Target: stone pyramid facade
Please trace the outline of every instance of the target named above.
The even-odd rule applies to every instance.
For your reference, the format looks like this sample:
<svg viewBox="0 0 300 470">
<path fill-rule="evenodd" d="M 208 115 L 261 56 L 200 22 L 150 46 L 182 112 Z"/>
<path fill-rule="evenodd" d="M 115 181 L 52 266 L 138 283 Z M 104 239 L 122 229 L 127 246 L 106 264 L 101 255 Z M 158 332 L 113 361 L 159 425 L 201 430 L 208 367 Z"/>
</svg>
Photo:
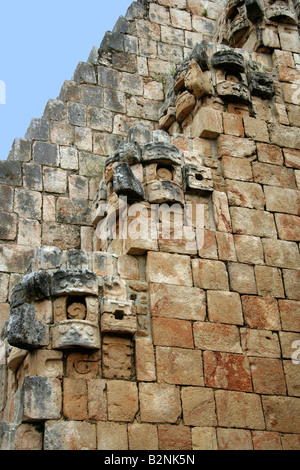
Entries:
<svg viewBox="0 0 300 470">
<path fill-rule="evenodd" d="M 111 31 L 106 33 L 99 48 L 94 46 L 86 63 L 78 63 L 72 80 L 64 82 L 58 97 L 47 102 L 43 116 L 32 120 L 24 138 L 15 138 L 8 160 L 0 162 L 0 450 L 299 450 L 300 446 L 300 129 L 300 83 L 299 0 L 231 0 L 227 1 L 169 0 L 140 1 L 133 2 Z"/>
</svg>

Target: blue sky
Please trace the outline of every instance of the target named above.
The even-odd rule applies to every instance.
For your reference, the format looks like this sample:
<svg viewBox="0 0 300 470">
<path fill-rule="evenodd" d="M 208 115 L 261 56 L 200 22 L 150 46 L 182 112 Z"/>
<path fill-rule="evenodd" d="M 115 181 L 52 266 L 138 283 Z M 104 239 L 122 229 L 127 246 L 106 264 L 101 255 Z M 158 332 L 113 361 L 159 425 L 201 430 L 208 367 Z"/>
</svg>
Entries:
<svg viewBox="0 0 300 470">
<path fill-rule="evenodd" d="M 78 63 L 87 61 L 88 57 L 93 46 L 99 47 L 105 33 L 112 30 L 119 16 L 124 15 L 133 0 L 65 0 L 46 2 L 39 0 L 17 0 L 13 2 L 1 2 L 0 52 L 0 160 L 6 160 L 14 138 L 19 137 L 23 138 L 32 118 L 41 118 L 48 99 L 57 97 L 64 81 L 71 79 Z"/>
</svg>

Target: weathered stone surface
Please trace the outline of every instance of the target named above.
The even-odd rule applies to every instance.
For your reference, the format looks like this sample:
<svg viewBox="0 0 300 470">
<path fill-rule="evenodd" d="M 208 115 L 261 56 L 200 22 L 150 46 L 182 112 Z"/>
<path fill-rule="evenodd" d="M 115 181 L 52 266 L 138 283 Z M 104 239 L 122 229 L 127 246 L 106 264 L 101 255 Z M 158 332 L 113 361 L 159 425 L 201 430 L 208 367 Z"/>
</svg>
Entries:
<svg viewBox="0 0 300 470">
<path fill-rule="evenodd" d="M 96 425 L 87 422 L 71 421 L 66 421 L 48 420 L 45 425 L 44 450 L 96 450 L 97 446 L 96 441 Z"/>
<path fill-rule="evenodd" d="M 66 320 L 58 323 L 51 328 L 52 332 L 52 347 L 55 349 L 62 349 L 76 347 L 81 347 L 91 349 L 100 349 L 100 337 L 99 330 L 98 326 L 93 323 L 83 320 Z"/>
<path fill-rule="evenodd" d="M 156 357 L 158 381 L 178 385 L 196 385 L 194 386 L 204 385 L 202 370 L 202 359 L 200 351 L 169 347 L 156 347 Z"/>
<path fill-rule="evenodd" d="M 242 355 L 222 353 L 210 351 L 205 351 L 203 355 L 204 361 L 204 369 L 205 385 L 209 387 L 250 392 L 252 391 L 252 387 L 250 367 L 248 358 Z"/>
<path fill-rule="evenodd" d="M 215 394 L 218 420 L 219 426 L 231 428 L 230 427 L 261 430 L 265 429 L 264 417 L 259 395 L 241 392 L 217 390 Z"/>
<path fill-rule="evenodd" d="M 168 450 L 175 451 L 182 450 L 187 451 L 191 450 L 191 429 L 187 426 L 177 425 L 177 426 L 165 424 L 158 425 L 159 445 L 160 450 Z"/>
<path fill-rule="evenodd" d="M 248 324 L 250 328 L 255 328 L 269 330 L 280 330 L 281 328 L 279 313 L 277 302 L 275 299 L 268 297 L 242 296 L 243 311 L 246 323 Z"/>
<path fill-rule="evenodd" d="M 222 114 L 216 110 L 212 108 L 208 107 L 201 107 L 195 114 L 193 121 L 192 128 L 192 136 L 195 138 L 199 137 L 204 138 L 216 139 L 222 133 L 223 129 L 222 120 Z"/>
<path fill-rule="evenodd" d="M 250 358 L 251 371 L 254 390 L 255 393 L 274 395 L 286 395 L 286 390 L 285 379 L 281 361 L 279 359 L 267 358 L 263 358 L 257 357 L 255 358 Z"/>
<path fill-rule="evenodd" d="M 254 264 L 264 264 L 264 256 L 262 243 L 260 238 L 252 236 L 246 235 L 235 235 L 234 238 L 235 248 L 237 256 L 237 260 L 241 263 Z"/>
<path fill-rule="evenodd" d="M 203 260 L 192 260 L 193 275 L 195 286 L 199 287 L 203 289 L 218 290 L 226 291 L 229 290 L 228 277 L 226 267 L 224 263 L 219 261 Z"/>
<path fill-rule="evenodd" d="M 254 329 L 243 328 L 241 331 L 241 340 L 243 351 L 247 356 L 279 358 L 281 357 L 281 353 L 277 334 L 269 331 Z"/>
<path fill-rule="evenodd" d="M 136 383 L 124 381 L 109 381 L 107 385 L 108 414 L 108 418 L 110 421 L 131 422 L 133 421 L 137 412 L 139 407 L 138 402 L 138 392 Z"/>
<path fill-rule="evenodd" d="M 176 386 L 156 383 L 152 384 L 142 383 L 139 386 L 140 412 L 142 422 L 157 423 L 175 423 L 181 414 L 181 403 L 179 390 Z"/>
<path fill-rule="evenodd" d="M 242 351 L 240 344 L 240 340 L 239 331 L 237 327 L 233 325 L 219 324 L 210 323 L 206 322 L 195 322 L 193 326 L 194 333 L 195 347 L 204 350 L 220 351 L 225 352 L 237 353 L 241 353 Z"/>
<path fill-rule="evenodd" d="M 12 309 L 7 329 L 9 343 L 13 346 L 23 349 L 32 349 L 49 345 L 49 327 L 43 323 L 39 322 L 35 317 L 35 310 L 33 306 L 25 303 L 25 304 L 17 308 Z"/>
<path fill-rule="evenodd" d="M 138 338 L 135 340 L 136 362 L 136 370 L 137 380 L 145 382 L 151 382 L 156 380 L 156 372 L 154 351 L 154 347 L 151 339 L 147 338 Z"/>
<path fill-rule="evenodd" d="M 110 450 L 108 451 L 117 450 L 117 451 L 124 450 L 128 450 L 127 424 L 122 424 L 111 422 L 100 421 L 97 425 L 97 450 Z"/>
<path fill-rule="evenodd" d="M 25 377 L 23 385 L 24 395 L 24 414 L 23 421 L 38 421 L 56 419 L 60 419 L 61 416 L 62 400 L 61 384 L 59 380 L 55 378 L 41 377 L 36 377 Z"/>
<path fill-rule="evenodd" d="M 284 284 L 286 295 L 289 299 L 300 300 L 300 271 L 296 270 L 283 269 L 283 274 Z"/>
<path fill-rule="evenodd" d="M 282 329 L 288 331 L 296 331 L 300 332 L 300 304 L 298 301 L 288 300 L 279 300 L 278 303 L 280 314 L 281 321 L 282 325 Z"/>
<path fill-rule="evenodd" d="M 212 291 L 207 291 L 207 308 L 209 320 L 213 322 L 222 323 L 241 325 L 243 324 L 243 319 L 242 308 L 239 294 L 234 292 Z"/>
<path fill-rule="evenodd" d="M 264 249 L 266 264 L 272 266 L 282 267 L 285 268 L 298 269 L 300 265 L 300 260 L 299 251 L 296 243 L 280 240 L 266 240 L 262 240 Z"/>
<path fill-rule="evenodd" d="M 280 298 L 284 298 L 285 297 L 284 293 L 283 286 L 280 269 L 266 266 L 261 266 L 255 265 L 255 275 L 257 286 L 257 293 L 262 296 L 268 296 Z"/>
<path fill-rule="evenodd" d="M 234 181 L 229 181 L 227 180 L 226 184 L 228 199 L 230 206 L 236 206 L 247 207 L 253 209 L 264 210 L 265 202 L 263 190 L 259 184 L 246 182 Z"/>
<path fill-rule="evenodd" d="M 218 449 L 222 451 L 227 450 L 227 451 L 242 450 L 246 451 L 253 450 L 251 435 L 250 431 L 241 429 L 219 428 L 217 430 L 218 445 Z"/>
<path fill-rule="evenodd" d="M 232 290 L 240 293 L 241 294 L 256 294 L 257 292 L 254 271 L 252 266 L 238 263 L 230 263 L 228 266 L 229 277 L 230 281 L 230 286 Z"/>
<path fill-rule="evenodd" d="M 153 317 L 159 316 L 157 317 L 175 318 L 185 320 L 204 320 L 206 313 L 206 305 L 204 293 L 201 289 L 185 286 L 177 286 L 176 291 L 176 297 L 174 297 L 174 287 L 167 284 L 162 284 L 152 283 L 150 286 L 150 299 L 151 313 Z"/>
<path fill-rule="evenodd" d="M 156 426 L 151 424 L 143 423 L 142 424 L 136 423 L 128 424 L 128 430 L 129 450 L 158 450 L 158 434 Z"/>
<path fill-rule="evenodd" d="M 65 270 L 58 270 L 54 272 L 51 278 L 51 295 L 56 296 L 63 294 L 69 293 L 86 294 L 91 294 L 98 295 L 98 282 L 96 274 L 91 271 L 83 269 L 67 269 Z"/>
<path fill-rule="evenodd" d="M 233 233 L 238 234 L 252 235 L 254 236 L 261 237 L 276 238 L 277 233 L 276 230 L 273 214 L 259 210 L 251 209 L 247 208 L 231 207 L 230 209 L 231 219 L 232 221 Z"/>
<path fill-rule="evenodd" d="M 294 417 L 299 415 L 300 404 L 300 400 L 296 398 L 288 397 L 264 396 L 262 399 L 263 407 L 266 418 L 266 426 L 267 430 L 291 433 L 299 433 L 299 421 L 294 419 Z"/>
<path fill-rule="evenodd" d="M 254 141 L 249 139 L 235 137 L 235 136 L 224 135 L 220 135 L 217 141 L 218 153 L 219 159 L 225 156 L 241 158 L 247 158 L 250 162 L 256 158 L 255 154 L 256 150 L 256 146 Z"/>
<path fill-rule="evenodd" d="M 218 447 L 216 435 L 216 429 L 213 427 L 204 427 L 192 427 L 192 440 L 193 450 L 218 450 Z"/>
<path fill-rule="evenodd" d="M 166 346 L 182 347 L 189 348 L 193 349 L 194 345 L 193 341 L 192 328 L 191 322 L 181 320 L 159 317 L 154 317 L 152 320 L 152 329 L 153 341 L 155 345 Z"/>
<path fill-rule="evenodd" d="M 164 283 L 169 284 L 191 286 L 193 285 L 192 278 L 192 274 L 189 256 L 173 254 L 149 252 L 147 256 L 147 261 L 146 270 L 148 282 Z"/>
<path fill-rule="evenodd" d="M 265 186 L 264 189 L 266 200 L 266 207 L 268 211 L 274 212 L 278 212 L 290 214 L 299 215 L 300 196 L 300 192 L 292 189 L 278 188 L 277 187 Z"/>
</svg>

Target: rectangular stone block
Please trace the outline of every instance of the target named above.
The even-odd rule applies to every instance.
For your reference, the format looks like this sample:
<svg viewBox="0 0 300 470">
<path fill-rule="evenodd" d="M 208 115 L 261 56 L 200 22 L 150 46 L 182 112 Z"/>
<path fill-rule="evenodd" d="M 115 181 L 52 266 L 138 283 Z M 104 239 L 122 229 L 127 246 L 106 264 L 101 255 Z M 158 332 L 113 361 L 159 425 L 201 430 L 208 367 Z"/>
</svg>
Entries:
<svg viewBox="0 0 300 470">
<path fill-rule="evenodd" d="M 232 228 L 228 202 L 227 194 L 219 191 L 214 191 L 212 197 L 213 209 L 214 219 L 216 226 L 217 231 L 224 232 L 231 232 Z"/>
<path fill-rule="evenodd" d="M 196 113 L 193 120 L 192 131 L 192 137 L 195 138 L 199 137 L 204 138 L 214 139 L 218 137 L 223 132 L 222 115 L 220 112 L 210 107 L 201 107 Z"/>
<path fill-rule="evenodd" d="M 228 269 L 230 282 L 230 286 L 231 290 L 238 292 L 241 294 L 256 294 L 257 292 L 254 271 L 253 267 L 249 265 L 237 263 L 228 263 Z"/>
<path fill-rule="evenodd" d="M 45 119 L 41 118 L 33 118 L 25 134 L 25 139 L 30 140 L 34 140 L 47 141 L 49 138 L 49 121 Z"/>
<path fill-rule="evenodd" d="M 215 393 L 218 421 L 219 426 L 228 428 L 230 427 L 261 430 L 265 429 L 265 422 L 261 403 L 259 395 L 236 391 L 217 390 Z"/>
<path fill-rule="evenodd" d="M 56 246 L 59 248 L 64 250 L 76 248 L 80 248 L 80 228 L 76 226 L 61 224 L 54 222 L 47 222 L 47 221 L 42 224 L 42 241 L 43 245 Z"/>
<path fill-rule="evenodd" d="M 158 450 L 158 436 L 157 427 L 154 425 L 145 423 L 139 424 L 141 423 L 133 423 L 128 425 L 128 430 L 129 450 Z"/>
<path fill-rule="evenodd" d="M 284 373 L 281 360 L 277 359 L 269 358 L 254 357 L 249 359 L 250 361 L 252 378 L 254 391 L 255 393 L 273 395 L 286 395 L 286 387 Z"/>
<path fill-rule="evenodd" d="M 281 188 L 266 186 L 265 185 L 264 189 L 266 200 L 266 207 L 268 211 L 274 212 L 278 212 L 290 214 L 299 215 L 300 207 L 300 192 L 292 189 Z"/>
<path fill-rule="evenodd" d="M 264 396 L 262 397 L 263 409 L 265 414 L 266 420 L 266 426 L 267 430 L 288 433 L 300 433 L 300 425 L 299 420 L 295 419 L 295 416 L 299 416 L 300 410 L 300 401 L 298 398 L 288 397 Z"/>
<path fill-rule="evenodd" d="M 282 125 L 277 124 L 273 124 L 269 126 L 270 140 L 271 143 L 279 146 L 284 147 L 295 149 L 299 149 L 300 145 L 300 141 L 299 130 L 297 127 L 289 127 Z M 293 88 L 293 93 L 295 90 Z"/>
<path fill-rule="evenodd" d="M 280 358 L 281 354 L 279 342 L 277 334 L 270 331 L 255 329 L 251 329 L 245 328 L 241 330 L 241 341 L 244 354 L 248 356 L 261 357 Z"/>
<path fill-rule="evenodd" d="M 241 159 L 243 158 L 238 159 L 233 157 L 227 156 L 222 157 L 222 165 L 224 177 L 226 178 L 243 181 L 250 181 L 253 179 L 251 163 L 247 160 Z"/>
<path fill-rule="evenodd" d="M 226 450 L 233 451 L 241 450 L 246 451 L 253 450 L 253 446 L 251 436 L 251 432 L 247 430 L 241 429 L 219 428 L 217 429 L 218 449 L 222 451 Z"/>
<path fill-rule="evenodd" d="M 241 353 L 242 351 L 240 343 L 239 329 L 236 326 L 232 325 L 221 324 L 205 322 L 195 322 L 193 326 L 194 335 L 195 347 L 204 350 L 208 350 L 226 352 L 237 353 Z"/>
<path fill-rule="evenodd" d="M 296 243 L 287 241 L 279 240 L 268 240 L 264 239 L 262 241 L 264 249 L 266 264 L 270 266 L 282 267 L 283 268 L 298 269 L 300 266 L 300 257 L 298 247 Z"/>
<path fill-rule="evenodd" d="M 152 332 L 154 345 L 180 347 L 189 348 L 193 349 L 194 346 L 192 330 L 192 326 L 191 322 L 181 320 L 159 317 L 154 317 L 152 320 Z"/>
<path fill-rule="evenodd" d="M 265 143 L 257 143 L 257 153 L 259 162 L 272 164 L 277 165 L 283 165 L 283 160 L 282 151 L 280 147 L 274 145 L 270 145 Z"/>
<path fill-rule="evenodd" d="M 205 385 L 211 387 L 248 392 L 252 392 L 252 386 L 250 366 L 248 358 L 243 355 L 225 353 L 209 351 L 204 351 L 203 355 L 204 369 Z"/>
<path fill-rule="evenodd" d="M 300 302 L 291 300 L 279 300 L 278 303 L 280 314 L 281 321 L 283 330 L 290 331 L 300 332 Z"/>
<path fill-rule="evenodd" d="M 150 284 L 150 299 L 151 313 L 153 317 L 162 317 L 186 320 L 204 320 L 206 315 L 206 307 L 205 294 L 201 289 L 185 286 L 176 286 L 176 296 L 174 296 L 174 287 L 170 285 L 153 283 L 154 284 Z"/>
<path fill-rule="evenodd" d="M 135 340 L 136 366 L 136 371 L 137 381 L 150 382 L 156 381 L 156 372 L 154 350 L 152 340 L 148 338 L 138 338 Z"/>
<path fill-rule="evenodd" d="M 183 348 L 163 347 L 156 347 L 156 357 L 158 381 L 176 385 L 190 385 L 199 386 L 204 385 L 202 366 L 202 358 L 201 351 L 184 349 Z"/>
<path fill-rule="evenodd" d="M 194 282 L 195 286 L 203 289 L 216 290 L 220 290 L 225 291 L 229 290 L 228 276 L 226 266 L 223 262 L 219 261 L 209 260 L 200 260 L 196 259 L 192 261 L 192 265 Z"/>
<path fill-rule="evenodd" d="M 245 182 L 235 181 L 231 181 L 227 180 L 226 184 L 229 206 L 238 206 L 245 207 L 253 209 L 264 210 L 265 202 L 264 194 L 260 184 Z"/>
<path fill-rule="evenodd" d="M 142 422 L 157 423 L 176 423 L 182 411 L 181 406 L 180 393 L 179 388 L 174 385 L 170 385 L 162 383 L 141 383 L 139 387 L 140 413 Z"/>
<path fill-rule="evenodd" d="M 262 243 L 260 238 L 252 236 L 246 235 L 234 235 L 235 251 L 236 249 L 237 259 L 240 263 L 253 264 L 264 264 L 264 255 Z"/>
<path fill-rule="evenodd" d="M 15 161 L 2 160 L 4 161 L 0 161 L 0 183 L 2 183 L 15 186 L 21 186 L 22 184 L 22 168 L 20 163 Z"/>
<path fill-rule="evenodd" d="M 284 284 L 286 295 L 289 299 L 300 300 L 300 272 L 299 270 L 295 270 L 283 269 L 283 274 Z"/>
<path fill-rule="evenodd" d="M 70 420 L 82 421 L 87 419 L 87 381 L 84 379 L 63 378 L 63 413 L 66 418 Z"/>
<path fill-rule="evenodd" d="M 138 397 L 138 392 L 136 383 L 119 380 L 112 380 L 107 383 L 107 392 L 108 414 L 108 418 L 110 421 L 129 422 L 133 421 L 137 413 L 139 408 Z"/>
<path fill-rule="evenodd" d="M 243 310 L 245 319 L 250 328 L 254 328 L 268 330 L 280 330 L 281 328 L 279 312 L 276 299 L 270 297 L 266 297 L 248 296 L 246 295 L 242 297 Z"/>
<path fill-rule="evenodd" d="M 23 421 L 27 422 L 34 421 L 39 421 L 55 419 L 60 419 L 62 408 L 62 400 L 61 383 L 59 379 L 55 378 L 41 377 L 32 376 L 30 377 L 25 377 L 23 385 L 24 401 L 24 410 Z"/>
<path fill-rule="evenodd" d="M 58 166 L 59 162 L 58 146 L 56 144 L 45 142 L 34 142 L 33 147 L 33 160 L 34 162 L 50 166 Z"/>
<path fill-rule="evenodd" d="M 183 410 L 183 421 L 185 425 L 192 426 L 217 426 L 217 421 L 215 407 L 215 402 L 213 390 L 209 388 L 199 387 L 183 387 L 181 391 L 182 404 Z"/>
<path fill-rule="evenodd" d="M 127 424 L 121 424 L 112 422 L 108 422 L 100 421 L 97 425 L 97 450 L 110 450 L 108 451 L 117 450 L 117 451 L 124 450 L 128 450 Z"/>
<path fill-rule="evenodd" d="M 269 142 L 268 128 L 266 122 L 262 120 L 246 116 L 243 117 L 245 132 L 246 136 L 253 139 L 253 140 L 261 142 Z"/>
<path fill-rule="evenodd" d="M 218 157 L 221 158 L 225 156 L 231 157 L 242 158 L 247 158 L 250 162 L 256 158 L 256 146 L 254 141 L 249 139 L 226 135 L 220 135 L 217 140 Z"/>
<path fill-rule="evenodd" d="M 0 215 L 0 239 L 3 240 L 9 240 L 13 241 L 16 237 L 17 231 L 17 227 L 18 219 L 16 214 L 1 212 Z"/>
<path fill-rule="evenodd" d="M 244 320 L 243 319 L 242 307 L 239 293 L 234 292 L 214 291 L 207 291 L 207 309 L 210 322 L 243 325 Z"/>
<path fill-rule="evenodd" d="M 11 212 L 13 208 L 13 203 L 14 191 L 13 187 L 7 186 L 9 185 L 4 185 L 0 184 L 0 209 L 4 211 Z"/>
<path fill-rule="evenodd" d="M 146 274 L 148 282 L 156 282 L 169 284 L 191 286 L 193 285 L 190 257 L 186 255 L 182 255 L 163 253 L 149 252 L 147 256 Z"/>
<path fill-rule="evenodd" d="M 44 446 L 44 450 L 96 450 L 97 446 L 96 435 L 96 425 L 87 422 L 71 421 L 52 421 L 50 420 L 45 423 Z"/>
<path fill-rule="evenodd" d="M 256 265 L 254 269 L 255 269 L 255 275 L 257 286 L 257 291 L 259 295 L 264 296 L 268 296 L 280 298 L 284 298 L 285 297 L 280 269 L 266 266 L 260 266 Z"/>
<path fill-rule="evenodd" d="M 233 233 L 238 234 L 250 235 L 260 237 L 277 238 L 277 233 L 275 225 L 274 220 L 273 214 L 263 211 L 254 209 L 238 207 L 231 207 L 230 210 L 232 225 Z M 276 192 L 277 190 L 280 188 L 276 188 Z"/>
</svg>

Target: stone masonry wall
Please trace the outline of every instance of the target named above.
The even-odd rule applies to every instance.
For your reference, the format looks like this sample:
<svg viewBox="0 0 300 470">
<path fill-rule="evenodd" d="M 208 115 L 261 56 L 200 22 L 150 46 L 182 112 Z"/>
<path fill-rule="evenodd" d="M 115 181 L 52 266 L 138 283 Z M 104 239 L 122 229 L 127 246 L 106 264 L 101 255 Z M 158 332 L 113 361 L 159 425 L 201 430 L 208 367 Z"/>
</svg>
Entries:
<svg viewBox="0 0 300 470">
<path fill-rule="evenodd" d="M 94 47 L 86 63 L 79 63 L 72 80 L 64 82 L 58 99 L 49 99 L 42 117 L 33 119 L 24 138 L 16 138 L 7 160 L 0 163 L 0 450 L 82 449 L 115 450 L 300 449 L 300 274 L 299 251 L 300 229 L 300 136 L 299 125 L 300 47 L 298 30 L 299 2 L 160 0 L 133 2 L 124 17 L 120 17 L 113 31 L 106 33 L 99 49 Z M 160 219 L 155 226 L 156 240 L 99 240 L 96 229 L 102 218 L 96 205 L 104 199 L 113 206 L 122 193 L 141 203 L 148 213 L 143 220 L 148 226 L 150 202 L 201 205 L 205 219 L 200 233 L 193 218 L 183 221 L 195 236 L 196 244 L 186 248 L 186 241 L 164 238 Z"/>
</svg>

